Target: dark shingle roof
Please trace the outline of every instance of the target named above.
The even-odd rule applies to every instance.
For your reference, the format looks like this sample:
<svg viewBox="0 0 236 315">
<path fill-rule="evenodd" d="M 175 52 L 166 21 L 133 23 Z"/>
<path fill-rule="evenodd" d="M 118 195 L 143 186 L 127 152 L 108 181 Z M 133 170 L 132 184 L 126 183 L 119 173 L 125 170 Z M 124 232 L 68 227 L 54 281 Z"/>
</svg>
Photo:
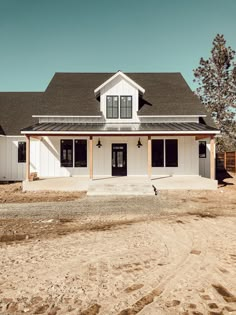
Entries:
<svg viewBox="0 0 236 315">
<path fill-rule="evenodd" d="M 40 92 L 30 93 L 25 92 L 21 93 L 0 93 L 0 134 L 2 129 L 2 133 L 13 135 L 19 134 L 21 129 L 34 123 L 35 121 L 31 115 L 75 115 L 82 116 L 93 115 L 91 116 L 101 115 L 99 105 L 99 100 L 95 99 L 94 90 L 105 81 L 111 77 L 114 73 L 56 73 L 49 84 L 45 92 L 39 93 Z M 125 73 L 132 79 L 145 89 L 145 93 L 142 99 L 140 99 L 140 109 L 138 113 L 140 115 L 202 115 L 206 114 L 205 109 L 198 99 L 190 89 L 180 73 Z"/>
<path fill-rule="evenodd" d="M 217 129 L 198 123 L 141 123 L 122 124 L 91 123 L 87 124 L 83 123 L 38 123 L 34 125 L 26 128 L 23 131 L 42 133 L 53 132 L 62 132 L 62 133 L 67 131 L 72 133 L 75 132 L 94 132 L 99 134 L 100 132 L 104 133 L 114 132 L 120 133 L 127 132 L 147 132 L 151 131 L 164 133 L 169 131 L 178 132 L 189 132 L 193 133 L 202 132 L 217 131 Z"/>
<path fill-rule="evenodd" d="M 170 115 L 198 115 L 206 113 L 204 108 L 198 99 L 191 90 L 180 73 L 124 73 L 145 89 L 145 93 L 141 102 L 141 107 L 139 111 L 139 115 Z M 56 73 L 45 92 L 45 104 L 44 113 L 50 115 L 60 114 L 69 115 L 99 115 L 99 101 L 94 98 L 94 90 L 113 75 L 113 73 Z"/>
<path fill-rule="evenodd" d="M 32 118 L 32 116 L 36 111 L 41 112 L 42 101 L 43 103 L 42 97 L 43 93 L 35 92 L 31 93 L 27 92 L 0 92 L 0 135 L 2 129 L 2 134 L 9 135 L 19 135 L 22 128 L 30 124 L 37 122 L 37 119 Z"/>
</svg>

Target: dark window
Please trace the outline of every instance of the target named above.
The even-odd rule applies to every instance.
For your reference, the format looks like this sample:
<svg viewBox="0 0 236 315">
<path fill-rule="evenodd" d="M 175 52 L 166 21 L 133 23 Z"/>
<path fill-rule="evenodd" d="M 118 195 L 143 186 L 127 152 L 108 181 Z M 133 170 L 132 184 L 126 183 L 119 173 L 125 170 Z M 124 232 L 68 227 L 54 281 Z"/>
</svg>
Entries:
<svg viewBox="0 0 236 315">
<path fill-rule="evenodd" d="M 25 163 L 26 161 L 26 142 L 18 142 L 18 163 Z"/>
<path fill-rule="evenodd" d="M 199 141 L 199 158 L 206 158 L 206 141 Z"/>
<path fill-rule="evenodd" d="M 163 167 L 164 165 L 164 141 L 162 140 L 152 140 L 152 167 Z"/>
<path fill-rule="evenodd" d="M 107 96 L 106 103 L 107 101 L 106 106 L 106 114 L 107 118 L 118 118 L 118 110 L 119 106 L 118 101 L 118 96 Z"/>
<path fill-rule="evenodd" d="M 121 96 L 120 99 L 120 118 L 132 118 L 132 96 Z"/>
<path fill-rule="evenodd" d="M 75 140 L 75 162 L 74 166 L 77 167 L 87 167 L 87 140 Z"/>
<path fill-rule="evenodd" d="M 73 167 L 73 140 L 61 140 L 61 166 L 66 167 Z"/>
<path fill-rule="evenodd" d="M 175 139 L 171 140 L 169 139 L 165 141 L 165 145 L 166 161 L 166 167 L 177 167 L 178 165 L 178 141 Z"/>
</svg>

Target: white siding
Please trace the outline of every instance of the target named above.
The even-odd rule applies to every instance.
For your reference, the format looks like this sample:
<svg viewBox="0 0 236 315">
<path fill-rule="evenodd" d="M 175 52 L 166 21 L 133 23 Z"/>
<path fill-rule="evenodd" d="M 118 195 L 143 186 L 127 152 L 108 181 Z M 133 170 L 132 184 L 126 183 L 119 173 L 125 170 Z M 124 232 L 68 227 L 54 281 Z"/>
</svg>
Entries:
<svg viewBox="0 0 236 315">
<path fill-rule="evenodd" d="M 40 140 L 35 140 L 31 141 L 31 170 L 36 170 L 40 177 L 62 177 L 67 176 L 88 175 L 89 173 L 89 164 L 84 168 L 68 168 L 60 166 L 60 139 L 89 139 L 86 137 L 64 137 L 44 137 Z M 87 140 L 87 151 L 89 157 L 89 146 Z"/>
<path fill-rule="evenodd" d="M 147 136 L 139 137 L 143 145 L 141 148 L 137 148 L 138 137 L 120 137 L 116 136 L 112 137 L 100 137 L 102 148 L 96 147 L 98 137 L 94 137 L 93 150 L 93 162 L 94 176 L 111 176 L 111 165 L 112 143 L 127 143 L 127 176 L 142 175 L 147 175 Z M 45 137 L 40 140 L 31 139 L 31 172 L 36 171 L 40 177 L 86 176 L 89 176 L 89 141 L 87 141 L 88 162 L 86 168 L 66 168 L 60 166 L 60 139 L 88 139 L 88 137 L 71 137 Z M 209 177 L 209 150 L 207 153 L 207 159 L 204 159 L 204 169 L 198 157 L 198 141 L 195 141 L 195 136 L 179 136 L 159 137 L 157 136 L 152 139 L 178 139 L 178 167 L 158 167 L 152 168 L 152 175 L 199 175 L 199 162 L 200 164 L 200 175 Z M 24 140 L 24 137 L 0 137 L 0 180 L 23 180 L 25 177 L 25 163 L 18 163 L 18 141 Z"/>
<path fill-rule="evenodd" d="M 83 124 L 92 123 L 99 123 L 104 122 L 104 120 L 102 116 L 100 117 L 63 117 L 64 116 L 58 117 L 51 117 L 47 116 L 49 117 L 39 117 L 39 123 L 60 123 L 85 123 Z"/>
<path fill-rule="evenodd" d="M 194 136 L 186 136 L 180 137 L 174 136 L 171 136 L 167 137 L 152 137 L 152 139 L 177 139 L 178 141 L 178 167 L 153 167 L 152 170 L 152 175 L 197 175 L 199 174 L 198 151 L 198 142 L 196 141 Z"/>
<path fill-rule="evenodd" d="M 111 161 L 112 143 L 127 143 L 127 175 L 147 175 L 147 137 L 140 137 L 143 146 L 140 148 L 137 147 L 138 137 L 101 137 L 102 147 L 100 149 L 95 146 L 97 142 L 97 138 L 95 138 L 94 149 L 94 175 L 104 175 L 111 176 Z M 194 137 L 176 137 L 151 137 L 154 139 L 178 139 L 178 167 L 152 167 L 152 175 L 198 175 L 199 170 L 198 159 L 198 144 Z"/>
<path fill-rule="evenodd" d="M 138 122 L 139 120 L 138 115 L 137 117 L 138 105 L 138 90 L 129 83 L 124 79 L 121 77 L 117 77 L 101 89 L 100 102 L 100 109 L 104 116 L 105 118 L 106 116 L 106 96 L 109 95 L 128 96 L 132 96 L 132 119 L 106 119 L 107 122 L 117 123 L 120 122 Z"/>
<path fill-rule="evenodd" d="M 4 180 L 15 181 L 19 181 L 24 179 L 25 177 L 25 163 L 18 163 L 18 141 L 24 141 L 25 137 L 16 136 L 14 137 L 10 137 L 4 136 L 6 137 L 0 137 L 0 181 L 6 181 Z"/>
<path fill-rule="evenodd" d="M 139 116 L 140 122 L 143 123 L 173 123 L 171 122 L 178 123 L 199 123 L 199 117 L 193 117 L 189 116 L 189 117 L 180 116 L 170 117 L 154 117 L 156 116 L 145 117 Z"/>
<path fill-rule="evenodd" d="M 100 138 L 102 145 L 101 149 L 96 146 L 98 139 L 97 136 L 94 140 L 94 175 L 97 176 L 101 175 L 107 176 L 111 176 L 112 166 L 112 160 L 111 162 L 112 154 L 112 144 L 119 143 L 127 143 L 127 176 L 142 175 L 147 175 L 147 137 L 140 137 L 140 139 L 143 145 L 141 148 L 137 148 L 137 144 L 139 137 L 101 137 Z"/>
<path fill-rule="evenodd" d="M 209 138 L 207 139 L 202 139 L 202 141 L 206 141 L 207 145 L 206 154 L 206 158 L 199 158 L 199 175 L 201 175 L 203 177 L 210 178 L 210 140 Z"/>
<path fill-rule="evenodd" d="M 78 123 L 82 124 L 95 123 L 104 123 L 106 122 L 105 117 L 106 113 L 104 112 L 104 116 L 98 117 L 62 117 L 64 116 L 58 117 L 39 117 L 39 123 Z M 199 117 L 192 117 L 190 116 L 186 117 L 182 116 L 164 117 L 159 116 L 159 117 L 152 116 L 148 117 L 137 116 L 135 112 L 134 111 L 134 115 L 135 121 L 132 122 L 149 123 L 169 123 L 173 122 L 178 123 L 199 123 Z M 127 120 L 130 122 L 130 119 L 122 119 L 123 120 L 115 119 L 106 120 L 115 123 L 121 123 L 126 122 L 127 124 Z M 106 99 L 104 100 L 105 104 L 101 105 L 102 106 L 104 111 L 106 110 Z"/>
</svg>

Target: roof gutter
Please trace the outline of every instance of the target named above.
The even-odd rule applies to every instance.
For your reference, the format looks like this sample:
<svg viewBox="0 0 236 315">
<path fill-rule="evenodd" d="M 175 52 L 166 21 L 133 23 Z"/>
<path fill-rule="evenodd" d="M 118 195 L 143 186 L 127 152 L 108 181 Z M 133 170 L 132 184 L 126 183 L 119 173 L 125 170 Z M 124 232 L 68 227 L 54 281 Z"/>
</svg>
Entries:
<svg viewBox="0 0 236 315">
<path fill-rule="evenodd" d="M 127 131 L 104 131 L 26 131 L 22 130 L 20 134 L 31 135 L 61 135 L 107 135 L 105 134 L 112 135 L 127 135 L 127 133 L 130 135 L 160 135 L 164 134 L 173 135 L 179 135 L 183 134 L 194 135 L 202 134 L 207 135 L 205 134 L 213 135 L 220 134 L 220 131 L 216 130 L 208 131 Z"/>
<path fill-rule="evenodd" d="M 176 117 L 180 118 L 181 117 L 185 118 L 192 117 L 207 117 L 207 115 L 199 114 L 201 115 L 138 115 L 138 117 L 143 118 L 161 118 L 172 117 L 170 118 Z"/>
<path fill-rule="evenodd" d="M 33 118 L 48 118 L 46 117 L 53 118 L 75 118 L 73 117 L 78 118 L 97 118 L 102 117 L 102 115 L 92 116 L 84 116 L 68 115 L 32 115 Z"/>
</svg>

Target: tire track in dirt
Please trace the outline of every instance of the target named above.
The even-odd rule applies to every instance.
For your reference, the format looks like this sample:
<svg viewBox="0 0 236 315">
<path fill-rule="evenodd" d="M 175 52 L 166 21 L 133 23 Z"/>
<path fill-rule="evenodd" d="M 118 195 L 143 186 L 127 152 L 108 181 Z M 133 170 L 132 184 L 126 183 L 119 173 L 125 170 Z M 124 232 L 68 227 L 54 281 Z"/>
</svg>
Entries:
<svg viewBox="0 0 236 315">
<path fill-rule="evenodd" d="M 177 280 L 183 278 L 183 275 L 193 268 L 195 263 L 195 259 L 191 253 L 194 248 L 202 248 L 203 242 L 195 242 L 200 238 L 195 237 L 190 234 L 186 234 L 191 240 L 191 245 L 188 249 L 188 253 L 183 257 L 175 268 L 175 272 L 171 271 L 169 275 L 167 270 L 167 274 L 156 288 L 144 296 L 136 302 L 130 307 L 121 311 L 118 315 L 134 315 L 139 313 L 145 310 L 144 314 L 148 314 L 148 307 L 153 303 L 155 298 L 160 296 L 173 287 L 173 282 L 175 283 Z M 174 300 L 170 303 L 172 306 L 176 306 L 180 304 L 180 300 Z M 169 249 L 168 244 L 173 243 L 173 239 L 168 238 L 168 240 L 164 242 Z M 181 242 L 178 241 L 174 243 L 178 245 Z M 183 227 L 182 231 L 186 233 L 186 231 Z M 173 266 L 168 269 L 173 270 Z M 203 256 L 204 254 L 203 250 L 202 252 Z M 163 311 L 163 304 L 162 309 Z M 175 231 L 175 226 L 174 229 Z"/>
<path fill-rule="evenodd" d="M 148 277 L 145 273 L 142 277 L 139 277 L 139 283 L 147 282 L 147 277 L 152 282 L 152 286 L 157 288 L 151 291 L 144 287 L 141 291 L 142 295 L 138 301 L 134 302 L 131 307 L 122 310 L 118 315 L 131 314 L 136 314 L 142 310 L 146 305 L 151 304 L 156 296 L 160 296 L 164 290 L 165 286 L 175 275 L 176 270 L 181 269 L 185 262 L 188 258 L 190 254 L 192 247 L 193 242 L 192 235 L 187 235 L 185 229 L 177 224 L 176 226 L 168 226 L 166 225 L 165 229 L 159 227 L 158 235 L 157 238 L 159 243 L 161 239 L 164 244 L 169 261 L 178 256 L 178 247 L 181 243 L 181 249 L 185 248 L 186 254 L 182 257 L 180 257 L 179 262 L 176 264 L 174 273 L 169 271 L 173 270 L 173 265 L 169 263 L 160 268 L 160 265 L 156 265 L 152 270 L 148 270 Z M 114 311 L 120 308 L 124 304 L 128 303 L 127 296 L 122 293 L 116 298 L 119 302 L 111 307 L 111 302 L 109 299 L 109 307 L 101 309 L 101 314 L 118 314 Z M 167 238 L 166 235 L 166 228 L 171 230 L 171 236 Z M 181 234 L 181 240 L 180 242 L 176 236 L 176 234 Z M 187 246 L 186 241 L 187 240 L 189 244 Z M 134 296 L 137 297 L 137 291 Z M 131 296 L 128 297 L 130 301 Z M 185 242 L 183 241 L 185 238 Z"/>
</svg>

